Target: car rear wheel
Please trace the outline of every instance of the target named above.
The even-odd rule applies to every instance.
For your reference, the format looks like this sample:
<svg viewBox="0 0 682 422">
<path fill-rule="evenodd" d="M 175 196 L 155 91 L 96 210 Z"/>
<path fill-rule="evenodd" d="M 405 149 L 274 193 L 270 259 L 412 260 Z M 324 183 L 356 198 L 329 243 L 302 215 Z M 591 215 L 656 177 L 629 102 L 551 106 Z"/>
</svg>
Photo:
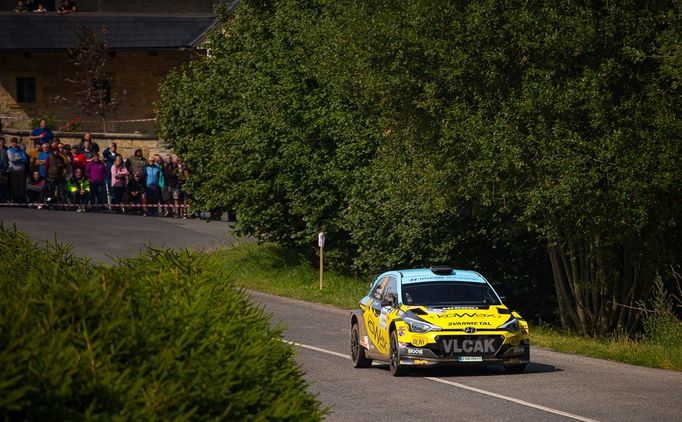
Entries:
<svg viewBox="0 0 682 422">
<path fill-rule="evenodd" d="M 403 376 L 408 372 L 406 367 L 400 365 L 399 346 L 397 336 L 395 331 L 392 331 L 390 338 L 390 346 L 389 367 L 390 371 L 393 376 Z"/>
<path fill-rule="evenodd" d="M 522 364 L 520 365 L 512 365 L 504 366 L 505 372 L 509 374 L 520 374 L 524 372 L 526 368 L 526 364 Z"/>
<path fill-rule="evenodd" d="M 351 355 L 353 366 L 356 368 L 367 368 L 372 366 L 372 360 L 367 358 L 365 354 L 365 350 L 362 346 L 359 341 L 359 328 L 357 323 L 352 325 L 351 334 Z"/>
</svg>

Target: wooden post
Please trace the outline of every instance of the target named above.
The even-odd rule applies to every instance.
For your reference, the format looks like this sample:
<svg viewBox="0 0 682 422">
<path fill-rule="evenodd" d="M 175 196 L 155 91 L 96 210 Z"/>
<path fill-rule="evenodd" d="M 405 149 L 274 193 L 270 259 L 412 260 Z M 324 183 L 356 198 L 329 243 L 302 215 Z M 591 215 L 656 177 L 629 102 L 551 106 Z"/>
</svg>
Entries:
<svg viewBox="0 0 682 422">
<path fill-rule="evenodd" d="M 319 268 L 320 276 L 320 289 L 322 292 L 324 283 L 324 257 L 325 235 L 324 231 L 318 234 L 318 245 L 320 249 L 319 253 L 320 257 L 320 270 Z"/>
</svg>

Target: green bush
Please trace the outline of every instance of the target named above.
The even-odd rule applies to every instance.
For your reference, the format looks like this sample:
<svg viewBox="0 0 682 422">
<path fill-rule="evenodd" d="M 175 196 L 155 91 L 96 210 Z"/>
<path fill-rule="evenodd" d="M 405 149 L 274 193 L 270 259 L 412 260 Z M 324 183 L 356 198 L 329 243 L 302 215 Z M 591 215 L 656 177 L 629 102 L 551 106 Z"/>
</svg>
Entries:
<svg viewBox="0 0 682 422">
<path fill-rule="evenodd" d="M 178 252 L 153 250 L 113 267 L 92 266 L 88 260 L 74 256 L 70 249 L 58 245 L 36 246 L 23 234 L 0 227 L 0 353 L 0 419 L 59 420 L 101 419 L 126 420 L 192 420 L 207 419 L 232 420 L 320 420 L 322 413 L 318 402 L 306 389 L 300 369 L 293 361 L 293 349 L 279 341 L 280 329 L 271 329 L 267 316 L 228 281 L 211 255 L 189 251 Z"/>
</svg>

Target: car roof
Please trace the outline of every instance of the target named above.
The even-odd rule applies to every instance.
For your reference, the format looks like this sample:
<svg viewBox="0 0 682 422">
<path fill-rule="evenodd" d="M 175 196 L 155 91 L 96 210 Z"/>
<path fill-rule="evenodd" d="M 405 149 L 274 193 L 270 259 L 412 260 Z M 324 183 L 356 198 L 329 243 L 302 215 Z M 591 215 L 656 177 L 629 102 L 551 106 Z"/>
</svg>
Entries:
<svg viewBox="0 0 682 422">
<path fill-rule="evenodd" d="M 487 280 L 480 274 L 474 271 L 469 270 L 453 269 L 452 273 L 443 275 L 435 274 L 430 268 L 422 268 L 418 269 L 410 269 L 395 271 L 402 276 L 402 284 L 408 284 L 426 282 L 464 282 L 487 283 Z"/>
</svg>

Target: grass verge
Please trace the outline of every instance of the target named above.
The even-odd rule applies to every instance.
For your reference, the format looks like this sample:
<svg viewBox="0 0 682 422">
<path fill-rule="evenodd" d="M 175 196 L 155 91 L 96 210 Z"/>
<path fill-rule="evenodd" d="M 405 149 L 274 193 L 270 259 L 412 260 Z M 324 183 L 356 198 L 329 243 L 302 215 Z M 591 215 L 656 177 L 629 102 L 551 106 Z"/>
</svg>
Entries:
<svg viewBox="0 0 682 422">
<path fill-rule="evenodd" d="M 370 279 L 361 280 L 339 274 L 333 271 L 325 271 L 324 289 L 320 291 L 318 270 L 283 248 L 272 244 L 246 244 L 218 251 L 216 256 L 238 286 L 276 295 L 313 302 L 329 304 L 348 309 L 356 307 L 359 301 L 368 291 Z M 645 341 L 636 341 L 623 337 L 616 337 L 609 339 L 591 339 L 573 335 L 543 326 L 531 326 L 531 339 L 534 345 L 566 353 L 572 353 L 636 365 L 675 370 L 682 370 L 682 347 L 672 347 Z"/>
</svg>

